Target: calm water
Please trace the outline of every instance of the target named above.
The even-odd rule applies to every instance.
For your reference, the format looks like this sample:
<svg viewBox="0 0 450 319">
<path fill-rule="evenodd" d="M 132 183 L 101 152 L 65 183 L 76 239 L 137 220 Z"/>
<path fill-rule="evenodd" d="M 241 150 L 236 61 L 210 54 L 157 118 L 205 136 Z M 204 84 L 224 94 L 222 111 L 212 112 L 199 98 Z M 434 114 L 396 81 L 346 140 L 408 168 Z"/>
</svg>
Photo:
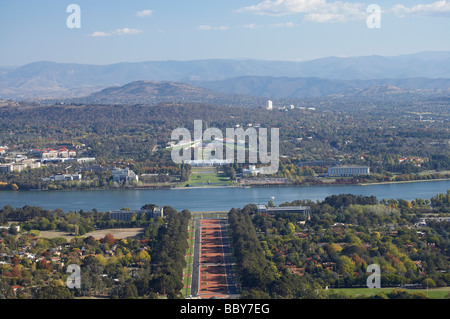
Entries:
<svg viewBox="0 0 450 319">
<path fill-rule="evenodd" d="M 439 193 L 446 193 L 450 186 L 450 180 L 440 181 L 361 186 L 356 185 L 346 186 L 281 187 L 265 188 L 213 188 L 166 190 L 120 190 L 98 191 L 72 191 L 54 192 L 38 191 L 22 192 L 0 191 L 0 208 L 9 205 L 13 207 L 22 207 L 26 205 L 39 206 L 48 209 L 60 208 L 65 211 L 91 210 L 95 208 L 99 211 L 106 211 L 128 207 L 132 209 L 138 209 L 149 202 L 162 206 L 171 206 L 177 210 L 188 209 L 192 211 L 228 211 L 233 207 L 238 208 L 250 203 L 267 203 L 273 196 L 275 205 L 282 203 L 299 199 L 322 200 L 328 196 L 348 193 L 367 196 L 374 195 L 379 200 L 384 199 L 403 199 L 410 200 L 418 198 L 428 199 Z"/>
</svg>

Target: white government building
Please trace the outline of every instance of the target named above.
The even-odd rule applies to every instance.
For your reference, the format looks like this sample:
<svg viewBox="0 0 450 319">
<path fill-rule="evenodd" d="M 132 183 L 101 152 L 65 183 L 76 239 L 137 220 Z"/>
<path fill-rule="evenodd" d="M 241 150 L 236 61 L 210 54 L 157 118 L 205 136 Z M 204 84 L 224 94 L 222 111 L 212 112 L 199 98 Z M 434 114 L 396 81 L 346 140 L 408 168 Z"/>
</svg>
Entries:
<svg viewBox="0 0 450 319">
<path fill-rule="evenodd" d="M 336 166 L 334 167 L 328 167 L 328 176 L 333 176 L 337 177 L 341 176 L 345 176 L 366 175 L 370 175 L 370 167 L 366 166 Z"/>
</svg>

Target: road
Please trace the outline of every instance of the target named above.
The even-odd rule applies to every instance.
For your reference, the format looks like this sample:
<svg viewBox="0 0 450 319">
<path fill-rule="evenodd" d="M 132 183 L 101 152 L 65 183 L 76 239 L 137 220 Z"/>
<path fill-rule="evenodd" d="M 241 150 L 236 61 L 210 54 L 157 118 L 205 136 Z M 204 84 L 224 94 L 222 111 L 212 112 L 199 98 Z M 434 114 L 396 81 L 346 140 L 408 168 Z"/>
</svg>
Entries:
<svg viewBox="0 0 450 319">
<path fill-rule="evenodd" d="M 228 233 L 227 229 L 228 227 L 227 223 L 225 219 L 220 219 L 220 229 L 222 242 L 222 246 L 224 262 L 226 278 L 227 281 L 228 293 L 232 295 L 237 294 L 236 284 L 234 278 L 232 266 L 231 251 L 230 252 Z"/>
<path fill-rule="evenodd" d="M 224 269 L 224 274 L 226 279 L 227 295 L 238 295 L 233 273 L 233 268 L 227 228 L 228 226 L 226 219 L 219 219 L 220 233 L 220 246 L 222 253 L 223 260 L 219 263 L 213 263 L 205 262 L 201 263 L 200 254 L 202 245 L 201 232 L 201 217 L 194 220 L 195 229 L 193 259 L 193 266 L 191 284 L 191 297 L 199 297 L 200 275 L 200 266 L 222 266 Z"/>
</svg>

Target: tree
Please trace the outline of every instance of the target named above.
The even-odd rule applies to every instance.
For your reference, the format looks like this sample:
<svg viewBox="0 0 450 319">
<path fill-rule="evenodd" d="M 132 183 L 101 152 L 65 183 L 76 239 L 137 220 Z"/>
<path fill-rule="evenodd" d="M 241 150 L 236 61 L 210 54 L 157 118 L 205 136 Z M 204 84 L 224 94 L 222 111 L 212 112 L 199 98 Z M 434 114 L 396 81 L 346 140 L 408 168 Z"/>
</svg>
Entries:
<svg viewBox="0 0 450 319">
<path fill-rule="evenodd" d="M 139 251 L 138 257 L 139 261 L 146 263 L 149 263 L 151 260 L 151 258 L 147 251 L 143 250 L 140 253 Z"/>
<path fill-rule="evenodd" d="M 427 278 L 422 281 L 422 287 L 425 288 L 435 288 L 436 286 L 436 284 L 434 280 L 430 278 Z"/>
<path fill-rule="evenodd" d="M 132 282 L 128 282 L 125 284 L 124 291 L 124 298 L 127 299 L 133 299 L 138 298 L 138 292 L 136 287 Z"/>
<path fill-rule="evenodd" d="M 47 286 L 45 287 L 37 288 L 32 295 L 33 295 L 33 299 L 72 299 L 74 298 L 72 293 L 71 292 L 67 287 L 63 287 L 59 286 L 57 287 Z"/>
<path fill-rule="evenodd" d="M 17 226 L 15 225 L 10 225 L 8 232 L 9 230 L 9 234 L 13 235 L 17 235 L 18 233 Z"/>
<path fill-rule="evenodd" d="M 114 244 L 116 240 L 115 240 L 114 236 L 110 233 L 107 233 L 103 239 L 103 242 L 109 244 L 109 245 Z"/>
<path fill-rule="evenodd" d="M 291 222 L 289 222 L 286 226 L 288 233 L 288 235 L 294 235 L 295 231 L 295 225 Z"/>
</svg>

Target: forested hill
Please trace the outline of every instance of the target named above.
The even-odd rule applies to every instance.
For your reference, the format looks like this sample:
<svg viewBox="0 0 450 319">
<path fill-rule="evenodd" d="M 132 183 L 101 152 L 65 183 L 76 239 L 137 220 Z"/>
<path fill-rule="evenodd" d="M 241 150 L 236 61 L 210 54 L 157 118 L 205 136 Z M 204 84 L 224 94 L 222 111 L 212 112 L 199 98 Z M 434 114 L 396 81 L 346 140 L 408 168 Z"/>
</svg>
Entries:
<svg viewBox="0 0 450 319">
<path fill-rule="evenodd" d="M 231 94 L 238 94 L 250 96 L 258 96 L 270 98 L 300 98 L 321 97 L 338 94 L 347 96 L 364 95 L 368 93 L 376 91 L 377 94 L 416 94 L 431 93 L 441 95 L 450 95 L 450 79 L 446 78 L 433 79 L 427 78 L 392 78 L 369 80 L 345 80 L 329 79 L 314 77 L 276 77 L 254 76 L 243 76 L 217 81 L 202 81 L 190 82 L 194 85 L 221 92 Z"/>
<path fill-rule="evenodd" d="M 179 82 L 137 81 L 121 86 L 112 86 L 82 98 L 60 99 L 42 99 L 38 102 L 45 104 L 63 103 L 90 104 L 121 104 L 125 105 L 144 104 L 153 105 L 159 103 L 202 103 L 226 106 L 264 107 L 268 99 L 274 100 L 279 105 L 299 104 L 301 99 L 316 98 L 335 98 L 344 97 L 355 98 L 400 99 L 437 98 L 450 96 L 450 79 L 429 79 L 425 78 L 405 79 L 387 79 L 360 81 L 352 80 L 333 80 L 310 77 L 306 78 L 272 77 L 246 76 L 219 81 L 183 83 Z"/>
<path fill-rule="evenodd" d="M 73 99 L 71 101 L 80 103 L 101 104 L 155 104 L 163 102 L 174 103 L 194 103 L 198 102 L 211 103 L 215 103 L 223 105 L 231 105 L 238 97 L 228 94 L 190 85 L 190 84 L 175 82 L 136 81 L 122 86 L 116 86 L 107 88 L 83 98 Z"/>
</svg>

